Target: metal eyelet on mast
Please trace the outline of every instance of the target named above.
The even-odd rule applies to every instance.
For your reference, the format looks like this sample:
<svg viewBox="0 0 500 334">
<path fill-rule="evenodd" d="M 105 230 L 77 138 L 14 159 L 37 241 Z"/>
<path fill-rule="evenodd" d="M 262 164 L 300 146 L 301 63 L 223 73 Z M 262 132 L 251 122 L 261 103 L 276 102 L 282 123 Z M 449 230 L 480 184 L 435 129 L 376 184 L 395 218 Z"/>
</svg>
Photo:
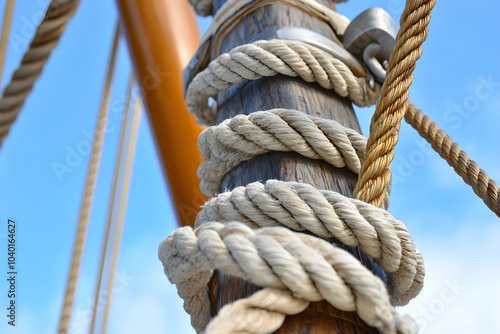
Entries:
<svg viewBox="0 0 500 334">
<path fill-rule="evenodd" d="M 390 14 L 380 8 L 370 8 L 359 15 L 350 23 L 346 30 L 342 41 L 346 50 L 364 63 L 370 73 L 374 76 L 374 80 L 382 84 L 385 80 L 386 70 L 393 50 L 395 45 L 396 36 L 399 29 L 397 24 Z"/>
</svg>

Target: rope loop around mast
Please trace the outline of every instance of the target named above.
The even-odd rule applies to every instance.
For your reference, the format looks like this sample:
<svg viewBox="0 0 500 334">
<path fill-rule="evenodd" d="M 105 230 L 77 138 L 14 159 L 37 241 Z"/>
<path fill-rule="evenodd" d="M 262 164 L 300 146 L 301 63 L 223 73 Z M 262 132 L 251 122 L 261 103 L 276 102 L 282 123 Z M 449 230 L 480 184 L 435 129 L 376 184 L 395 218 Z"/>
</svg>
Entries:
<svg viewBox="0 0 500 334">
<path fill-rule="evenodd" d="M 269 41 L 259 41 L 234 47 L 229 53 L 223 54 L 209 64 L 207 68 L 195 76 L 188 88 L 186 94 L 186 102 L 189 113 L 194 114 L 198 123 L 209 126 L 215 124 L 216 118 L 216 105 L 210 107 L 207 100 L 211 97 L 215 98 L 217 94 L 237 83 L 241 83 L 247 80 L 254 80 L 279 74 L 291 77 L 299 77 L 308 82 L 316 82 L 325 89 L 333 89 L 339 96 L 350 98 L 352 102 L 359 106 L 369 106 L 375 104 L 380 92 L 380 87 L 377 83 L 372 89 L 365 78 L 360 78 L 353 74 L 350 68 L 332 55 L 309 44 L 298 41 L 273 39 Z"/>
<path fill-rule="evenodd" d="M 227 173 L 242 162 L 247 161 L 258 155 L 273 151 L 288 152 L 292 151 L 308 158 L 322 160 L 338 168 L 346 167 L 354 173 L 359 174 L 362 163 L 365 158 L 366 138 L 354 130 L 343 126 L 335 121 L 305 114 L 299 110 L 279 109 L 254 112 L 248 115 L 238 115 L 219 124 L 208 128 L 199 137 L 199 145 L 202 156 L 205 160 L 198 169 L 197 173 L 200 180 L 200 190 L 208 196 L 215 196 L 219 190 L 222 180 Z M 383 206 L 386 210 L 389 205 L 390 183 L 386 189 L 386 201 Z"/>
<path fill-rule="evenodd" d="M 413 320 L 407 317 L 400 317 L 391 305 L 385 284 L 358 261 L 353 255 L 319 238 L 305 234 L 293 232 L 283 227 L 271 227 L 252 229 L 238 222 L 227 223 L 206 223 L 194 230 L 190 227 L 179 228 L 163 241 L 159 249 L 159 257 L 165 265 L 165 272 L 171 281 L 177 285 L 179 294 L 185 301 L 184 307 L 192 316 L 192 323 L 198 333 L 271 333 L 279 327 L 287 314 L 295 314 L 301 311 L 307 302 L 326 300 L 335 307 L 344 311 L 356 311 L 368 325 L 378 328 L 381 333 L 394 334 L 399 333 L 416 334 L 416 325 Z M 206 286 L 215 267 L 224 272 L 241 277 L 266 288 L 259 293 L 248 298 L 246 307 L 238 307 L 237 302 L 223 308 L 213 322 L 208 324 L 211 318 L 207 290 Z M 244 322 L 235 322 L 234 318 L 251 319 L 255 303 L 261 312 L 269 316 L 268 312 L 281 310 L 274 321 Z M 279 292 L 292 298 L 292 305 L 302 305 L 291 310 L 287 307 L 290 302 L 288 298 L 280 299 L 273 298 L 273 294 Z"/>
</svg>

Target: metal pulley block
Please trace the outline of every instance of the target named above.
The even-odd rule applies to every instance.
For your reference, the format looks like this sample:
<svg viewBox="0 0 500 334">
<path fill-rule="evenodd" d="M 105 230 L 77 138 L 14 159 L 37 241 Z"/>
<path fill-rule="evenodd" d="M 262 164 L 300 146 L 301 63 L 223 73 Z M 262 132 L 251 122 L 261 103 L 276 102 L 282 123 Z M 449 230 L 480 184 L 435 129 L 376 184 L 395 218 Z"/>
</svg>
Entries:
<svg viewBox="0 0 500 334">
<path fill-rule="evenodd" d="M 397 33 L 399 29 L 397 24 L 393 18 L 387 12 L 380 8 L 370 8 L 359 15 L 350 23 L 345 32 L 343 38 L 344 47 L 358 59 L 363 61 L 375 78 L 377 82 L 383 83 L 385 79 L 386 71 L 395 43 Z"/>
</svg>

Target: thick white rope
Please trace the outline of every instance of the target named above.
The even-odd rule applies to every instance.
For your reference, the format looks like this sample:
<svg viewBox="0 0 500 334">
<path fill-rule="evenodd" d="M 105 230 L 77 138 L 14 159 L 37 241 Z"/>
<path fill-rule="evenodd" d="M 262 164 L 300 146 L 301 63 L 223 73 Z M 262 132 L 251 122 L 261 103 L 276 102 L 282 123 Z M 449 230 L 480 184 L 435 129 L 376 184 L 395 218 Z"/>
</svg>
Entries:
<svg viewBox="0 0 500 334">
<path fill-rule="evenodd" d="M 287 40 L 271 40 L 267 41 L 260 41 L 235 47 L 228 53 L 224 53 L 210 63 L 208 67 L 196 75 L 188 88 L 186 95 L 186 100 L 188 111 L 195 115 L 197 122 L 204 125 L 214 125 L 216 120 L 216 111 L 215 104 L 212 108 L 207 104 L 210 97 L 215 98 L 217 94 L 235 84 L 280 74 L 292 77 L 300 77 L 307 82 L 315 82 L 327 89 L 333 89 L 339 96 L 349 98 L 358 106 L 369 106 L 375 103 L 379 95 L 380 86 L 376 85 L 371 90 L 365 78 L 359 78 L 354 75 L 347 65 L 330 54 L 304 42 Z"/>
<path fill-rule="evenodd" d="M 199 137 L 199 144 L 202 157 L 205 161 L 199 166 L 198 175 L 201 181 L 200 188 L 202 192 L 209 196 L 213 196 L 219 191 L 220 183 L 224 175 L 242 162 L 250 159 L 255 156 L 272 151 L 288 152 L 293 151 L 311 159 L 321 159 L 338 168 L 346 167 L 358 175 L 365 157 L 366 143 L 367 139 L 356 131 L 345 127 L 335 121 L 308 115 L 296 110 L 274 109 L 272 110 L 255 112 L 248 115 L 238 115 L 219 124 L 203 131 Z"/>
<path fill-rule="evenodd" d="M 310 301 L 325 300 L 338 309 L 348 311 L 356 311 L 368 325 L 376 327 L 383 333 L 415 333 L 416 328 L 410 319 L 400 318 L 390 304 L 390 298 L 383 283 L 351 255 L 345 256 L 330 251 L 325 258 L 309 252 L 310 249 L 298 242 L 305 235 L 278 227 L 259 228 L 246 240 L 237 234 L 246 226 L 241 223 L 229 223 L 230 228 L 227 232 L 220 223 L 206 223 L 190 236 L 186 229 L 174 233 L 161 244 L 159 253 L 169 279 L 177 285 L 180 296 L 185 299 L 185 308 L 192 316 L 192 325 L 202 333 L 210 320 L 210 308 L 206 285 L 213 269 L 217 268 L 226 273 L 239 276 L 256 284 L 275 289 L 289 289 L 294 297 Z M 349 201 L 335 202 L 336 194 L 319 194 L 314 188 L 299 184 L 300 189 L 287 190 L 283 183 L 276 183 L 276 189 L 266 195 L 264 186 L 253 190 L 251 196 L 259 202 L 261 214 L 265 213 L 277 221 L 278 225 L 299 224 L 297 230 L 311 230 L 320 235 L 333 236 L 349 245 L 358 245 L 388 272 L 388 285 L 395 290 L 392 297 L 394 304 L 404 304 L 421 290 L 424 274 L 422 258 L 411 242 L 411 238 L 404 225 L 378 209 L 360 202 L 358 206 Z M 270 306 L 255 304 L 251 298 L 233 304 L 220 313 L 223 317 L 211 324 L 206 333 L 269 333 L 281 325 L 285 315 L 294 313 L 286 310 L 287 303 L 283 304 L 282 313 L 277 312 L 276 302 Z M 233 328 L 234 319 L 239 317 L 248 318 L 257 309 L 274 319 L 258 323 L 246 322 L 244 328 Z M 223 145 L 205 153 L 221 157 L 233 155 L 232 149 Z M 271 229 L 275 240 L 267 236 L 255 241 L 256 236 Z M 340 217 L 335 208 L 345 215 L 350 225 L 345 221 L 336 221 L 329 216 Z M 370 219 L 351 218 L 363 213 L 368 214 Z M 206 226 L 215 226 L 215 230 L 208 229 L 206 235 L 200 232 Z M 323 242 L 330 247 L 335 248 L 319 238 L 306 236 L 319 243 Z M 259 298 L 263 298 L 272 291 L 264 290 Z M 332 274 L 331 270 L 339 272 L 344 271 L 345 276 Z M 265 141 L 265 132 L 257 141 Z M 264 218 L 263 224 L 269 224 L 270 218 Z M 281 143 L 292 135 L 284 135 Z M 283 201 L 275 200 L 281 193 Z M 328 143 L 326 147 L 321 147 L 320 151 L 327 151 Z M 259 226 L 256 222 L 252 222 L 251 227 Z M 244 73 L 248 68 L 239 67 Z M 314 250 L 322 246 L 314 244 Z M 284 245 L 278 242 L 285 238 Z M 277 116 L 269 112 L 270 117 Z M 330 204 L 329 198 L 336 204 Z"/>
<path fill-rule="evenodd" d="M 217 316 L 211 321 L 205 333 L 229 334 L 230 333 L 253 333 L 257 332 L 262 333 L 273 333 L 282 325 L 287 315 L 295 315 L 303 311 L 309 306 L 310 302 L 304 299 L 299 299 L 294 297 L 291 292 L 284 290 L 269 288 L 256 292 L 249 298 L 241 299 L 225 306 L 219 311 Z"/>
<path fill-rule="evenodd" d="M 180 296 L 185 299 L 185 308 L 192 316 L 192 323 L 198 333 L 202 333 L 210 320 L 208 295 L 206 286 L 213 270 L 217 268 L 223 272 L 241 277 L 258 285 L 274 289 L 287 290 L 293 299 L 312 301 L 325 300 L 338 309 L 349 312 L 356 311 L 368 325 L 378 328 L 381 333 L 416 333 L 416 326 L 410 318 L 401 318 L 391 305 L 384 283 L 366 268 L 351 254 L 319 238 L 296 232 L 280 227 L 270 227 L 253 230 L 241 223 L 233 222 L 228 224 L 214 223 L 207 223 L 193 231 L 191 227 L 184 227 L 174 231 L 159 247 L 159 257 L 165 265 L 165 272 L 171 281 L 177 285 Z M 233 310 L 220 310 L 224 320 L 213 323 L 205 333 L 270 333 L 282 324 L 285 314 L 295 314 L 287 308 L 289 303 L 288 299 L 273 298 L 272 302 L 266 298 L 273 296 L 273 290 L 264 289 L 258 297 L 265 305 L 259 305 L 265 314 L 268 310 L 281 313 L 280 321 L 267 321 L 235 323 L 234 317 L 251 320 L 255 317 L 248 317 L 255 311 L 250 307 L 232 306 Z M 293 309 L 301 310 L 304 305 L 300 305 Z M 255 301 L 251 297 L 246 300 Z"/>
<path fill-rule="evenodd" d="M 32 90 L 33 86 L 35 82 L 41 74 L 43 69 L 49 58 L 52 51 L 58 44 L 63 32 L 64 32 L 69 21 L 77 11 L 80 1 L 78 0 L 53 0 L 50 4 L 43 20 L 38 27 L 34 37 L 18 68 L 14 73 L 9 84 L 6 87 L 0 100 L 0 146 L 7 135 L 12 125 L 15 121 L 26 99 Z"/>
<path fill-rule="evenodd" d="M 308 231 L 321 238 L 335 238 L 344 244 L 353 247 L 357 246 L 380 265 L 388 275 L 389 283 L 393 291 L 392 300 L 395 305 L 405 305 L 421 291 L 425 273 L 421 254 L 415 247 L 406 226 L 384 210 L 354 199 L 345 197 L 337 192 L 326 190 L 319 190 L 308 184 L 273 180 L 269 180 L 264 184 L 256 182 L 243 187 L 237 187 L 233 191 L 220 194 L 206 203 L 196 220 L 195 228 L 212 221 L 224 223 L 237 221 L 253 228 L 282 226 L 298 232 Z"/>
<path fill-rule="evenodd" d="M 338 168 L 346 167 L 354 173 L 359 174 L 365 155 L 367 139 L 356 131 L 345 127 L 335 121 L 305 114 L 297 110 L 281 109 L 254 112 L 249 115 L 238 115 L 219 124 L 203 131 L 199 138 L 199 145 L 202 156 L 205 160 L 198 169 L 197 174 L 201 181 L 200 186 L 201 191 L 208 196 L 213 196 L 218 193 L 223 177 L 231 170 L 242 162 L 249 160 L 255 156 L 272 151 L 288 152 L 293 151 L 311 159 L 320 159 Z M 388 187 L 384 206 L 387 210 L 389 203 L 390 187 Z"/>
<path fill-rule="evenodd" d="M 195 231 L 186 227 L 174 232 L 160 244 L 159 255 L 170 281 L 175 283 L 198 333 L 271 333 L 280 327 L 286 315 L 296 314 L 305 309 L 310 301 L 325 300 L 340 310 L 357 312 L 366 323 L 384 333 L 417 333 L 416 325 L 411 319 L 399 316 L 392 306 L 405 304 L 421 290 L 424 276 L 423 260 L 404 224 L 396 220 L 385 211 L 356 200 L 348 199 L 332 191 L 318 190 L 306 184 L 269 181 L 265 184 L 255 183 L 221 194 L 207 203 L 197 219 Z M 359 147 L 362 136 L 323 120 L 317 120 L 295 111 L 275 110 L 236 117 L 208 130 L 200 136 L 200 145 L 207 162 L 198 172 L 207 182 L 204 188 L 211 194 L 216 192 L 225 173 L 242 161 L 271 150 L 294 151 L 310 158 L 322 159 L 336 166 L 346 167 L 357 172 L 365 154 Z M 186 95 L 188 108 L 202 124 L 213 125 L 216 118 L 216 106 L 208 107 L 208 99 L 234 84 L 280 74 L 301 78 L 308 82 L 316 82 L 361 106 L 373 104 L 379 96 L 379 86 L 370 91 L 364 78 L 358 78 L 342 62 L 325 52 L 301 42 L 272 40 L 258 42 L 237 47 L 213 61 L 192 80 Z M 215 319 L 211 320 L 207 284 L 215 268 L 250 281 L 266 288 L 248 298 L 237 301 L 221 309 Z M 392 297 L 388 294 L 384 283 L 349 253 L 339 249 L 318 237 L 334 238 L 347 245 L 358 246 L 385 270 Z M 305 235 L 302 231 L 311 232 L 320 237 Z M 218 22 L 214 26 L 218 29 L 224 23 Z"/>
</svg>

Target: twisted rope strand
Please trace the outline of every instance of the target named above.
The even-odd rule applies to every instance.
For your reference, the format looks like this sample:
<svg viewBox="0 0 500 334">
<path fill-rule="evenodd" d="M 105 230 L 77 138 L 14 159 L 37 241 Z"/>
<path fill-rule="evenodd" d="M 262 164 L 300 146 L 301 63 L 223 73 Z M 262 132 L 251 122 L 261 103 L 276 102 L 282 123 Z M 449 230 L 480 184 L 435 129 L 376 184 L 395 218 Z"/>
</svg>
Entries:
<svg viewBox="0 0 500 334">
<path fill-rule="evenodd" d="M 425 273 L 420 253 L 415 247 L 406 226 L 383 210 L 354 199 L 349 199 L 336 192 L 325 190 L 318 190 L 308 184 L 269 180 L 264 184 L 256 182 L 243 187 L 238 187 L 230 192 L 223 193 L 209 200 L 196 218 L 195 227 L 199 227 L 206 223 L 214 221 L 225 223 L 237 221 L 255 229 L 269 227 L 282 226 L 298 232 L 309 231 L 321 238 L 335 238 L 344 244 L 354 247 L 359 246 L 367 255 L 375 260 L 392 278 L 391 283 L 394 290 L 392 298 L 395 305 L 405 305 L 419 293 L 422 287 Z"/>
<path fill-rule="evenodd" d="M 304 42 L 287 40 L 272 40 L 268 41 L 260 41 L 235 47 L 228 53 L 223 54 L 209 64 L 208 68 L 197 74 L 189 86 L 186 95 L 186 100 L 188 111 L 195 115 L 197 122 L 204 125 L 214 125 L 216 120 L 216 108 L 210 108 L 208 104 L 208 98 L 216 95 L 234 84 L 241 83 L 247 80 L 254 80 L 279 74 L 294 77 L 299 76 L 307 82 L 316 82 L 326 89 L 334 89 L 336 93 L 342 97 L 349 97 L 357 106 L 368 106 L 374 104 L 379 95 L 379 86 L 375 85 L 373 89 L 369 88 L 365 79 L 356 77 L 344 63 L 328 53 Z"/>
<path fill-rule="evenodd" d="M 204 224 L 194 231 L 189 227 L 179 228 L 163 241 L 159 249 L 159 257 L 165 265 L 165 271 L 171 282 L 180 287 L 179 292 L 186 302 L 185 307 L 197 315 L 203 315 L 204 306 L 208 302 L 207 284 L 211 271 L 217 268 L 226 273 L 239 276 L 256 284 L 293 292 L 293 297 L 310 301 L 326 300 L 336 308 L 346 311 L 356 311 L 368 325 L 378 328 L 381 333 L 416 333 L 416 328 L 410 319 L 400 317 L 390 303 L 384 283 L 367 269 L 352 255 L 319 238 L 291 231 L 281 227 L 273 227 L 253 230 L 240 223 L 233 222 L 228 224 L 212 223 Z M 197 331 L 202 333 L 210 317 L 205 317 L 203 322 L 192 318 L 198 326 Z M 269 327 L 257 332 L 254 324 L 250 323 L 251 331 L 242 330 L 241 333 L 270 333 Z M 287 306 L 278 299 L 266 309 L 274 310 Z M 247 309 L 240 309 L 234 314 L 244 318 Z M 218 329 L 206 333 L 232 333 L 235 331 L 225 331 Z M 231 325 L 231 321 L 224 321 L 226 327 Z M 282 323 L 272 323 L 273 328 Z"/>
<path fill-rule="evenodd" d="M 435 151 L 453 167 L 457 174 L 461 176 L 466 183 L 471 186 L 475 194 L 483 200 L 490 210 L 500 217 L 500 186 L 493 180 L 491 180 L 485 171 L 481 169 L 475 161 L 471 160 L 465 152 L 461 150 L 460 146 L 457 144 L 427 116 L 413 104 L 408 101 L 405 119 L 411 126 L 417 130 L 420 135 L 430 143 Z"/>
<path fill-rule="evenodd" d="M 308 115 L 296 110 L 280 109 L 254 112 L 249 115 L 238 115 L 206 130 L 199 136 L 199 144 L 202 157 L 205 161 L 200 166 L 197 174 L 201 181 L 200 187 L 203 193 L 212 196 L 217 193 L 222 179 L 226 173 L 242 162 L 250 159 L 255 156 L 272 151 L 293 151 L 311 159 L 321 159 L 338 168 L 348 167 L 354 173 L 359 174 L 362 162 L 365 158 L 366 138 L 353 129 L 347 128 L 334 121 Z"/>
<path fill-rule="evenodd" d="M 310 302 L 306 300 L 295 298 L 290 291 L 269 288 L 253 293 L 252 297 L 238 300 L 230 304 L 225 305 L 212 320 L 206 329 L 205 334 L 222 334 L 245 333 L 272 333 L 279 329 L 283 323 L 287 315 L 295 315 L 303 311 L 309 306 Z"/>
<path fill-rule="evenodd" d="M 384 195 L 383 191 L 390 181 L 392 172 L 389 168 L 394 156 L 394 148 L 397 143 L 400 125 L 406 111 L 406 103 L 409 93 L 409 88 L 413 80 L 413 70 L 422 53 L 422 44 L 428 35 L 428 26 L 431 16 L 431 11 L 435 4 L 435 0 L 407 0 L 405 9 L 401 18 L 401 26 L 396 39 L 396 43 L 387 72 L 387 77 L 382 87 L 381 96 L 377 104 L 376 110 L 370 125 L 370 135 L 367 145 L 367 157 L 354 192 L 354 197 L 379 207 L 384 203 Z"/>
<path fill-rule="evenodd" d="M 52 51 L 57 45 L 69 21 L 77 11 L 80 1 L 78 0 L 53 0 L 50 4 L 43 20 L 38 27 L 34 37 L 18 68 L 14 73 L 9 84 L 6 87 L 0 100 L 0 147 L 8 134 L 10 128 L 15 121 L 20 111 L 32 89 L 35 82 L 41 74 L 44 67 Z"/>
</svg>

